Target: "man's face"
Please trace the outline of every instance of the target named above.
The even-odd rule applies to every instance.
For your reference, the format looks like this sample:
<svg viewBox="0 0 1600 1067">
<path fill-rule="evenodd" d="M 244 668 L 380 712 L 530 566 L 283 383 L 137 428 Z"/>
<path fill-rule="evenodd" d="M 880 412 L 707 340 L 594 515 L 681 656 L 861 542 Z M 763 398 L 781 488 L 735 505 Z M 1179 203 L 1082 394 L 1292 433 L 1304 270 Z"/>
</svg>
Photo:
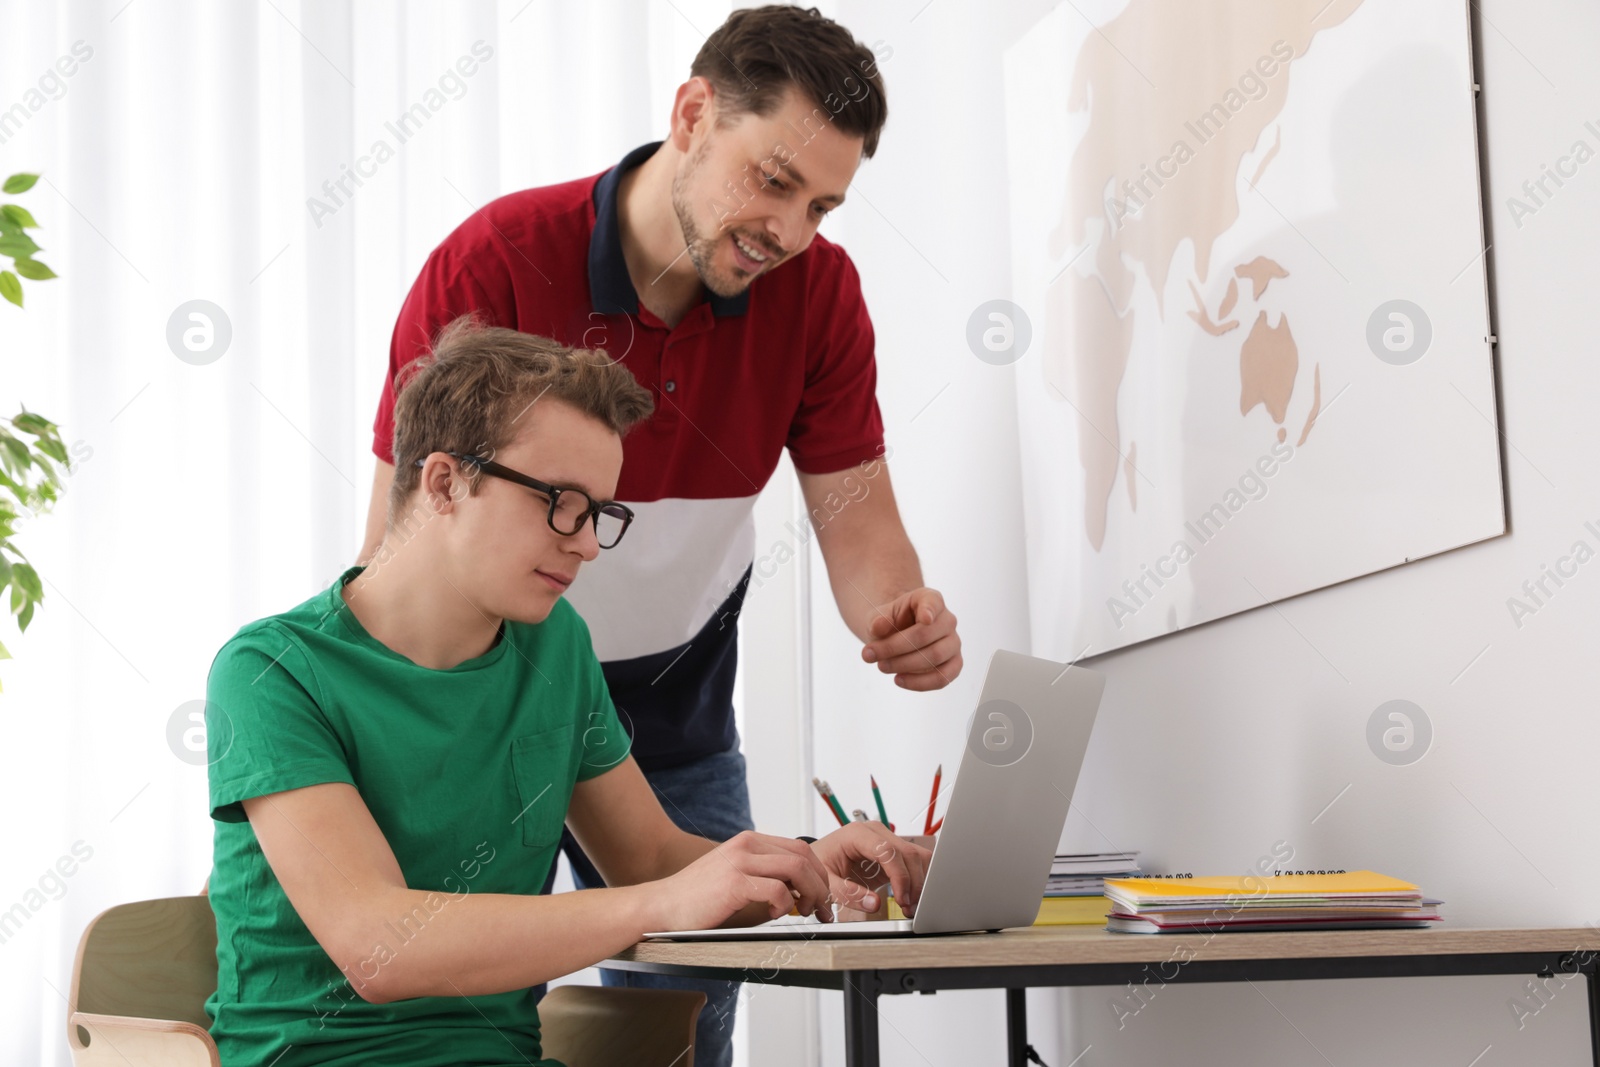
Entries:
<svg viewBox="0 0 1600 1067">
<path fill-rule="evenodd" d="M 488 616 L 532 623 L 544 621 L 583 563 L 595 559 L 600 551 L 592 521 L 586 521 L 576 534 L 561 536 L 548 524 L 549 499 L 539 492 L 507 480 L 480 474 L 477 494 L 458 498 L 450 535 L 452 580 L 467 598 Z M 554 486 L 581 488 L 597 501 L 614 497 L 623 457 L 621 439 L 612 429 L 563 402 L 545 399 L 532 404 L 518 421 L 524 426 L 513 441 L 489 457 L 503 466 Z"/>
<path fill-rule="evenodd" d="M 714 100 L 711 118 L 694 131 L 690 149 L 674 180 L 672 196 L 690 258 L 706 287 L 723 298 L 739 295 L 757 277 L 806 249 L 823 217 L 842 202 L 860 162 L 863 139 L 840 132 L 829 120 L 828 112 L 791 90 L 771 116 L 742 113 L 729 126 L 716 125 Z"/>
</svg>

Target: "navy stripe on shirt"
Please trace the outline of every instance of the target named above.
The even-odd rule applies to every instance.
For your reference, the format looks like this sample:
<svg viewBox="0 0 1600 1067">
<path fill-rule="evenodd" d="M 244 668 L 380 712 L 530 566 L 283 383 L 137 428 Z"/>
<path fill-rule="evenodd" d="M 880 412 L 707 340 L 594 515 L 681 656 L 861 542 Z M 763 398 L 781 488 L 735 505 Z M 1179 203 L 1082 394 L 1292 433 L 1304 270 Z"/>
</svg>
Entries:
<svg viewBox="0 0 1600 1067">
<path fill-rule="evenodd" d="M 737 664 L 737 620 L 752 572 L 748 566 L 732 593 L 688 643 L 669 650 L 629 659 L 604 662 L 602 668 L 613 700 L 625 728 L 629 728 L 633 738 L 632 754 L 641 769 L 646 771 L 680 764 L 734 748 L 738 742 L 733 703 Z"/>
</svg>

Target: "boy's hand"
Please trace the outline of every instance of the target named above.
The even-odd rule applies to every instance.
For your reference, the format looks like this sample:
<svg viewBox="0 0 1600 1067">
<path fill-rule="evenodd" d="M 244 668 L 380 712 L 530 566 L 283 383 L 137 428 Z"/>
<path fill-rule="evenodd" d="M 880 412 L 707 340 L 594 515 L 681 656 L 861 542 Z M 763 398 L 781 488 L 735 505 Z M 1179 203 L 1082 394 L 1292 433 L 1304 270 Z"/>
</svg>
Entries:
<svg viewBox="0 0 1600 1067">
<path fill-rule="evenodd" d="M 829 871 L 805 842 L 745 830 L 659 883 L 652 929 L 667 930 L 711 929 L 722 925 L 752 904 L 766 905 L 755 921 L 780 917 L 796 907 L 802 916 L 816 913 L 821 921 L 831 921 Z"/>
<path fill-rule="evenodd" d="M 886 884 L 892 886 L 895 898 L 905 915 L 912 916 L 919 901 L 931 855 L 930 850 L 894 835 L 880 821 L 856 821 L 820 839 L 811 847 L 828 873 L 833 898 L 841 904 L 867 912 L 876 911 L 880 905 L 879 893 Z"/>
</svg>

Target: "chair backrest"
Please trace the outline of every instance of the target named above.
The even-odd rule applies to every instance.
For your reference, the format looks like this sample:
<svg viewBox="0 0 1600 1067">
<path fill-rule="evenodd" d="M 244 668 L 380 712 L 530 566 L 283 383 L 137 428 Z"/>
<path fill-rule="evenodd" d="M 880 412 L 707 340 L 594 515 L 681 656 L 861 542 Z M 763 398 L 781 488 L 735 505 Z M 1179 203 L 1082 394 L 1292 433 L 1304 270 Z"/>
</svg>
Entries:
<svg viewBox="0 0 1600 1067">
<path fill-rule="evenodd" d="M 199 895 L 120 904 L 103 912 L 90 923 L 80 940 L 69 993 L 69 1019 L 74 1012 L 191 1022 L 207 1030 L 211 1023 L 203 1004 L 217 986 L 216 922 L 207 896 Z"/>
</svg>

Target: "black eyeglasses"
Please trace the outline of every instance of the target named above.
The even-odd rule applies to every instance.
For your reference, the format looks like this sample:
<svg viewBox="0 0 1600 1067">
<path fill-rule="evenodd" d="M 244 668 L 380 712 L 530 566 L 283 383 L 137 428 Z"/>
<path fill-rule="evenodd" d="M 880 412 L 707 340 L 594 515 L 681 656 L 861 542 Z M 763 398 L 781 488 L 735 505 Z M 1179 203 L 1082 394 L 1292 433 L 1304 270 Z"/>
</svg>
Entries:
<svg viewBox="0 0 1600 1067">
<path fill-rule="evenodd" d="M 577 534 L 592 517 L 599 548 L 611 549 L 619 542 L 634 518 L 633 510 L 616 501 L 596 501 L 585 492 L 576 488 L 555 486 L 513 470 L 484 457 L 454 452 L 446 452 L 459 461 L 474 465 L 485 474 L 533 489 L 549 499 L 547 520 L 553 531 L 565 536 Z M 415 465 L 422 468 L 426 459 L 419 459 Z"/>
</svg>

